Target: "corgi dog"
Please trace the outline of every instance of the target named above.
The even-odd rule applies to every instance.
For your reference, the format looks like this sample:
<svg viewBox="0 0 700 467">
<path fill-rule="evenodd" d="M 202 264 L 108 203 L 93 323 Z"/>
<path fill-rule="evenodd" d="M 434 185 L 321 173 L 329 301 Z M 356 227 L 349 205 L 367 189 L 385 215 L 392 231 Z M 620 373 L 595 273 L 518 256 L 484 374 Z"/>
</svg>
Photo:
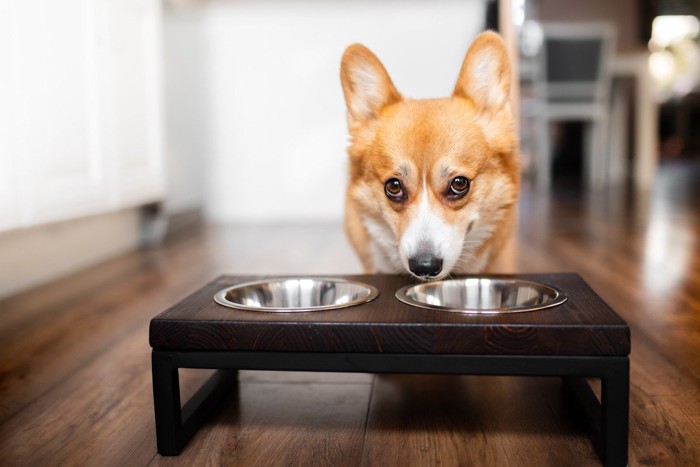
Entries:
<svg viewBox="0 0 700 467">
<path fill-rule="evenodd" d="M 450 274 L 493 272 L 508 267 L 508 254 L 512 254 L 517 205 L 520 189 L 520 170 L 510 99 L 511 69 L 505 44 L 497 33 L 485 32 L 477 37 L 466 53 L 452 96 L 445 98 L 415 100 L 403 97 L 397 90 L 383 65 L 369 49 L 359 44 L 350 45 L 343 54 L 340 77 L 346 105 L 350 138 L 349 155 L 349 181 L 346 195 L 345 226 L 346 232 L 367 273 L 401 273 L 406 271 L 420 280 L 439 280 Z"/>
</svg>

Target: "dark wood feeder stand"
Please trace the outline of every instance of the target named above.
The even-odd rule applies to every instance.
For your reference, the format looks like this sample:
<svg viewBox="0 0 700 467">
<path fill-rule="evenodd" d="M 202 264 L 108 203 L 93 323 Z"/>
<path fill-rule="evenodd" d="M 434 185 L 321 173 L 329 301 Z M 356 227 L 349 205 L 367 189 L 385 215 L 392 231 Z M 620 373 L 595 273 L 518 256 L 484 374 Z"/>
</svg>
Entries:
<svg viewBox="0 0 700 467">
<path fill-rule="evenodd" d="M 576 274 L 535 274 L 516 277 L 555 286 L 568 294 L 568 301 L 558 307 L 525 313 L 494 315 L 468 315 L 416 308 L 399 302 L 394 296 L 394 292 L 411 281 L 406 277 L 374 275 L 344 277 L 374 285 L 380 292 L 379 297 L 370 303 L 339 310 L 307 313 L 273 313 L 242 311 L 224 307 L 214 302 L 213 297 L 220 289 L 252 279 L 248 277 L 222 276 L 153 319 L 150 326 L 154 399 L 158 450 L 161 455 L 177 455 L 197 430 L 207 412 L 236 384 L 237 370 L 259 370 L 534 376 L 560 376 L 587 414 L 594 432 L 596 445 L 605 465 L 622 466 L 627 464 L 628 435 L 630 331 L 626 323 Z M 181 409 L 178 368 L 220 369 Z M 586 378 L 601 379 L 601 402 L 596 398 Z"/>
</svg>

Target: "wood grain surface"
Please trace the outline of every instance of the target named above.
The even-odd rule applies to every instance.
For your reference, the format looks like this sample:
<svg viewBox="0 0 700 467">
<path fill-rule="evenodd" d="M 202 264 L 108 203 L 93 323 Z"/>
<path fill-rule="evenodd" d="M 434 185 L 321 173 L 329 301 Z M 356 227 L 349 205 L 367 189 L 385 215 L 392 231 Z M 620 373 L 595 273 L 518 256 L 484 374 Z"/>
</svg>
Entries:
<svg viewBox="0 0 700 467">
<path fill-rule="evenodd" d="M 368 303 L 344 309 L 309 313 L 273 313 L 242 311 L 221 306 L 213 301 L 214 294 L 224 288 L 249 281 L 250 277 L 224 276 L 211 282 L 179 303 L 154 318 L 150 326 L 150 343 L 155 350 L 233 350 L 398 353 L 420 353 L 605 356 L 629 354 L 629 329 L 622 319 L 576 274 L 537 274 L 516 276 L 522 279 L 543 283 L 564 290 L 569 300 L 559 306 L 534 312 L 492 315 L 471 315 L 418 308 L 402 303 L 393 294 L 404 285 L 415 283 L 406 277 L 383 275 L 357 275 L 340 277 L 373 285 L 381 292 L 376 299 Z"/>
<path fill-rule="evenodd" d="M 327 465 L 346 466 L 427 465 L 510 465 L 575 466 L 600 464 L 582 424 L 555 378 L 414 376 L 256 372 L 241 371 L 239 388 L 198 433 L 179 458 L 162 458 L 156 454 L 150 375 L 149 322 L 156 314 L 188 296 L 214 277 L 224 274 L 257 276 L 291 274 L 340 275 L 361 273 L 359 263 L 344 238 L 341 225 L 212 226 L 172 238 L 162 247 L 131 254 L 0 302 L 0 466 L 42 465 L 139 466 L 153 464 L 182 465 Z M 613 190 L 584 196 L 562 185 L 551 195 L 526 191 L 522 196 L 516 273 L 576 272 L 628 323 L 631 331 L 630 465 L 700 465 L 700 285 L 700 164 L 681 161 L 663 164 L 653 191 L 645 195 Z M 181 381 L 185 400 L 207 376 L 206 371 L 182 370 Z"/>
</svg>

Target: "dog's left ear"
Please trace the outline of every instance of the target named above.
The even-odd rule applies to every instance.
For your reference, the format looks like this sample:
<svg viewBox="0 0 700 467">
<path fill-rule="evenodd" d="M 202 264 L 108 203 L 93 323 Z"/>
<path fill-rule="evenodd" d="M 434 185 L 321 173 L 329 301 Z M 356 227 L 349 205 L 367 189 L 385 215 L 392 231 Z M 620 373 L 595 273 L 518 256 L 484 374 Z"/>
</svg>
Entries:
<svg viewBox="0 0 700 467">
<path fill-rule="evenodd" d="M 496 113 L 509 106 L 511 79 L 511 68 L 505 44 L 499 35 L 490 30 L 479 35 L 471 45 L 466 55 L 453 93 L 454 97 L 466 98 L 472 101 L 480 112 Z"/>
<path fill-rule="evenodd" d="M 510 100 L 511 72 L 510 63 L 507 50 L 504 42 L 498 34 L 489 31 L 479 35 L 469 48 L 465 58 L 453 93 L 453 97 L 466 99 L 472 102 L 478 113 L 477 121 L 491 147 L 501 154 L 512 154 L 516 148 L 517 142 L 514 131 L 514 124 Z"/>
</svg>

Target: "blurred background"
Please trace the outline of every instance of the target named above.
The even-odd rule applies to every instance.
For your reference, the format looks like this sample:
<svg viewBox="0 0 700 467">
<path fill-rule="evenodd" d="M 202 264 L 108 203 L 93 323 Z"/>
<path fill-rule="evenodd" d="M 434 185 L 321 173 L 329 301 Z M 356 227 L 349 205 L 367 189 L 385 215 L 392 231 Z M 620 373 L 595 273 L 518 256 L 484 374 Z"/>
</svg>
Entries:
<svg viewBox="0 0 700 467">
<path fill-rule="evenodd" d="M 523 175 L 527 188 L 542 193 L 563 185 L 578 194 L 621 188 L 632 194 L 652 190 L 658 166 L 668 160 L 696 160 L 700 151 L 700 95 L 699 2 L 695 0 L 438 0 L 434 1 L 264 0 L 0 0 L 0 297 L 6 297 L 137 248 L 156 245 L 172 232 L 200 224 L 275 225 L 294 223 L 341 224 L 344 201 L 347 137 L 344 102 L 339 81 L 339 62 L 346 45 L 360 41 L 379 55 L 403 95 L 415 98 L 449 96 L 469 43 L 484 29 L 499 29 L 509 44 L 514 65 L 514 102 L 519 114 Z"/>
</svg>

